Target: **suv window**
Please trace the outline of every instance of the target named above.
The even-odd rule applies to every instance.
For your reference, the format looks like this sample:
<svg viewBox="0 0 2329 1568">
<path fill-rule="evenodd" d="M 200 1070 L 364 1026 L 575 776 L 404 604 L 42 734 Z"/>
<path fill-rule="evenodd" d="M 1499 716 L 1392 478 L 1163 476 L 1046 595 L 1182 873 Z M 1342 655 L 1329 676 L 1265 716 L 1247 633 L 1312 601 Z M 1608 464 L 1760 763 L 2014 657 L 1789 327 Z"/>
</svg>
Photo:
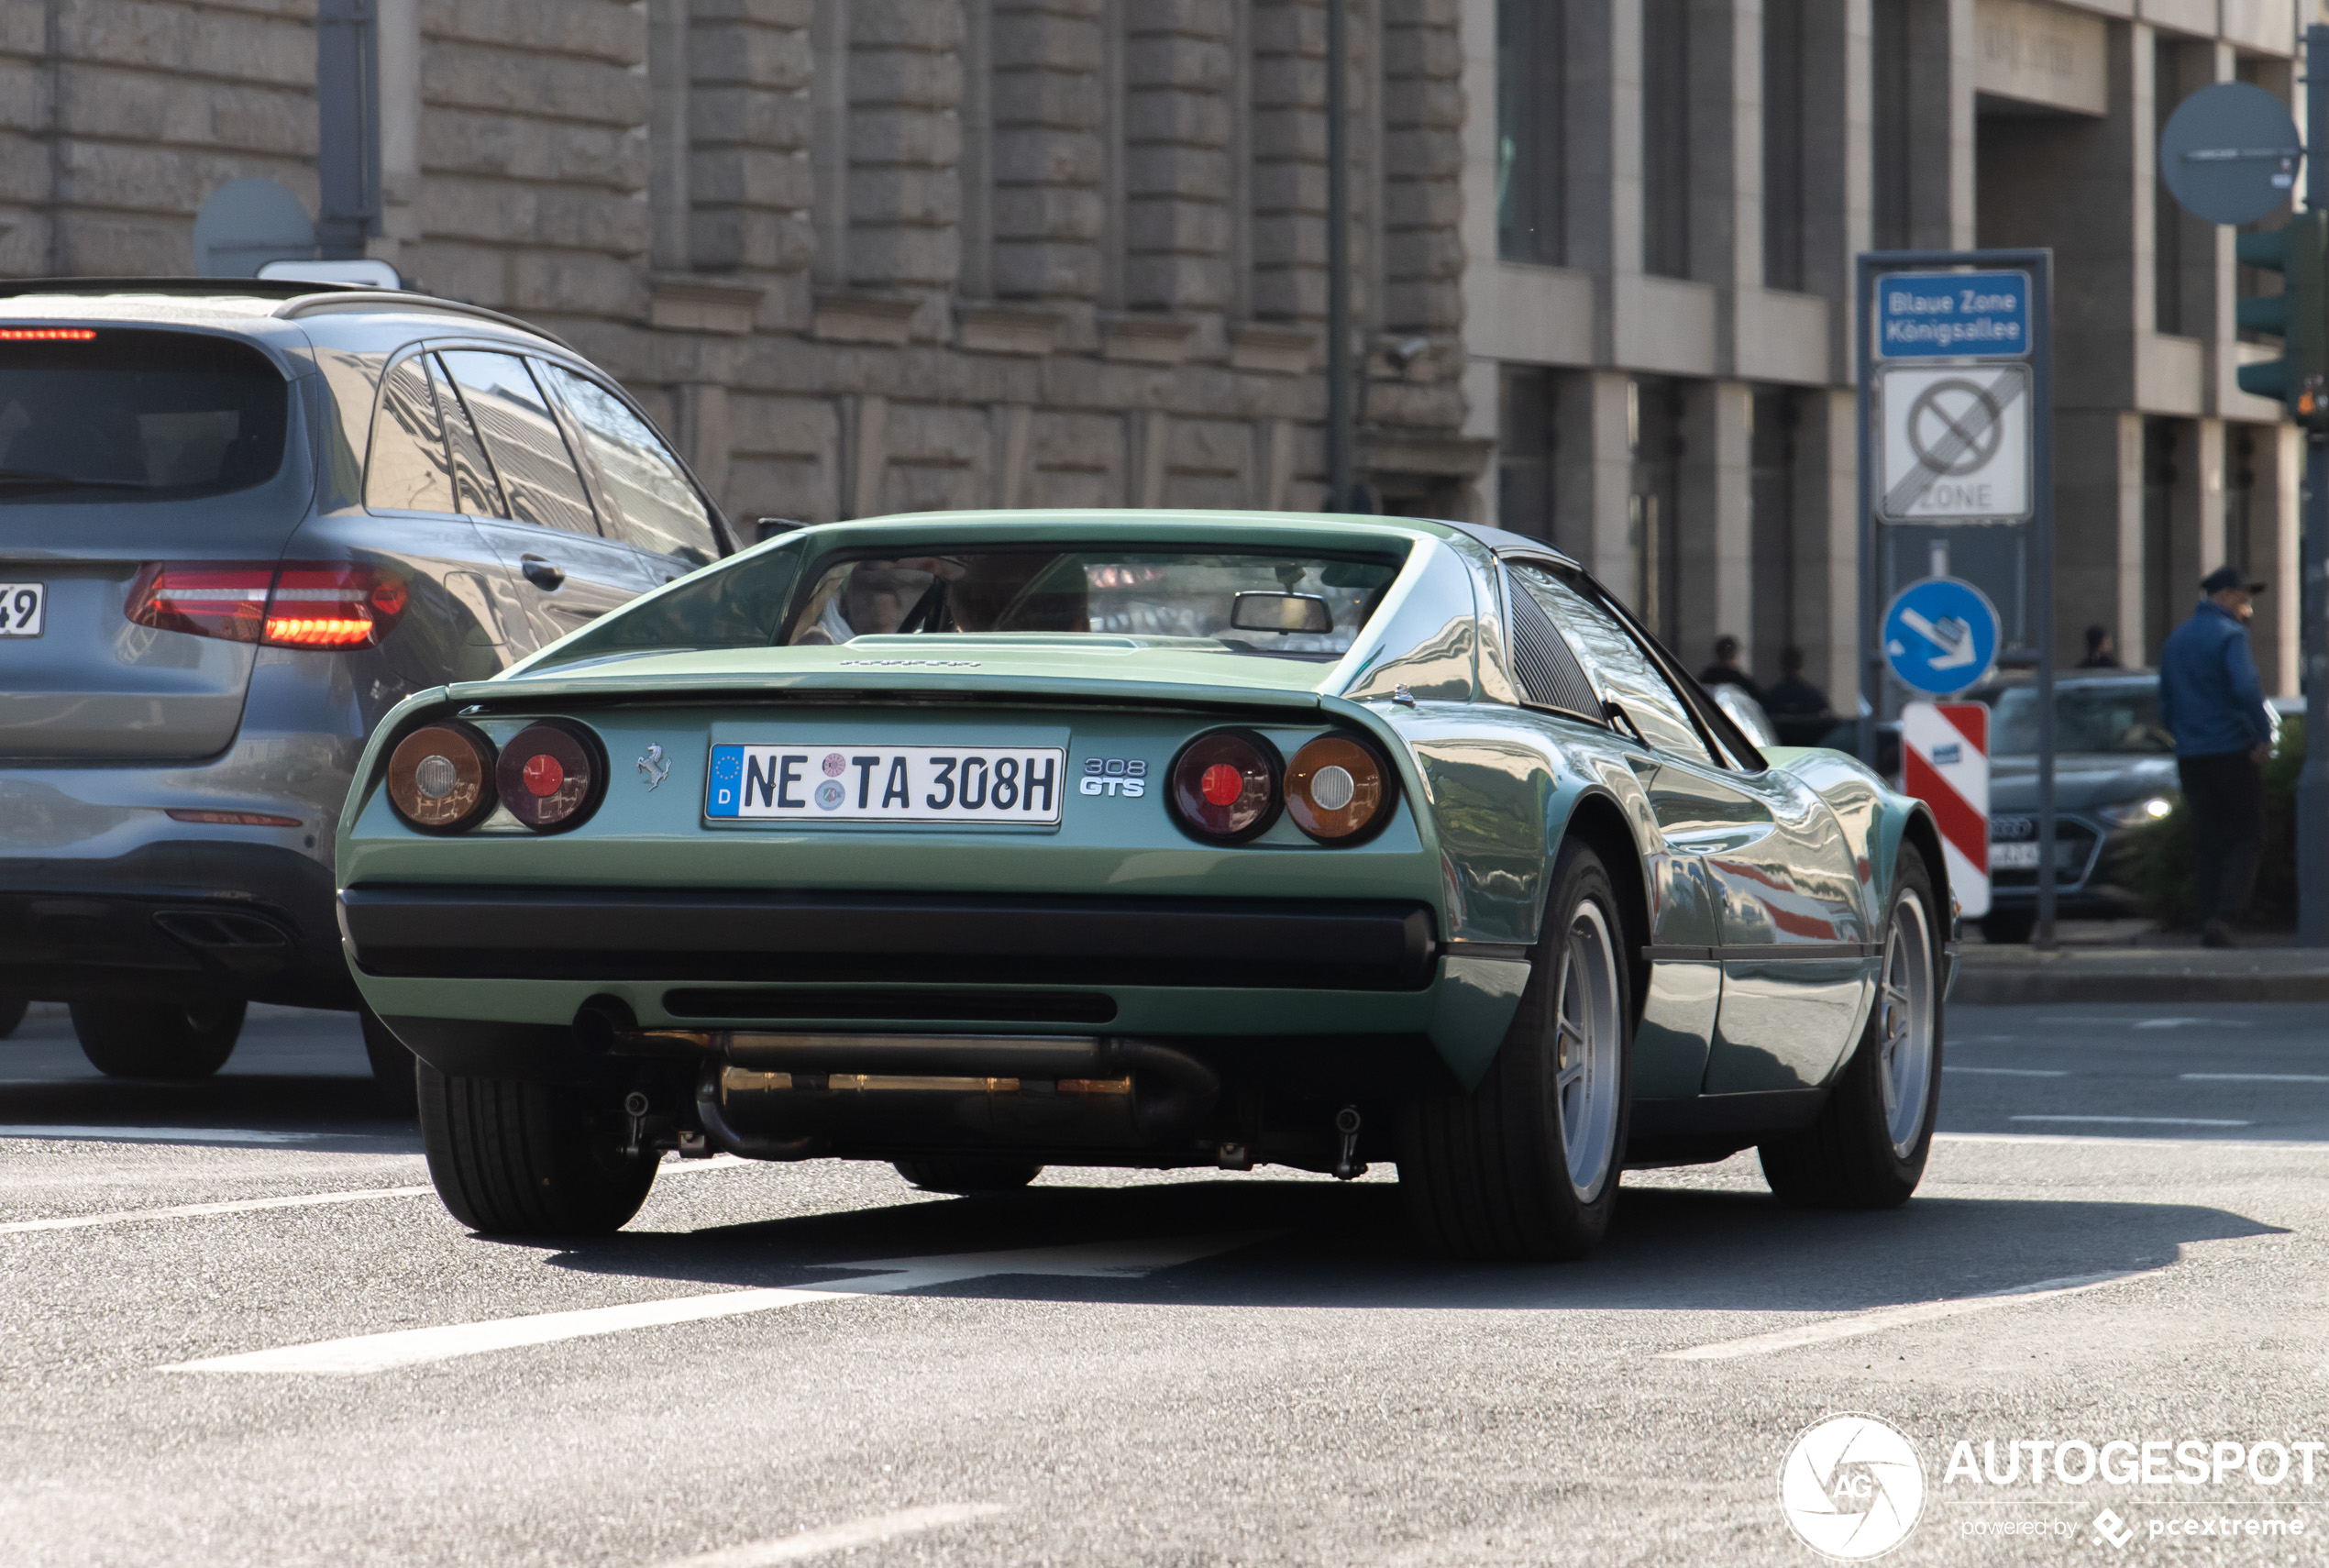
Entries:
<svg viewBox="0 0 2329 1568">
<path fill-rule="evenodd" d="M 609 390 L 557 364 L 535 360 L 535 368 L 566 402 L 618 513 L 609 521 L 619 538 L 642 549 L 679 558 L 692 566 L 708 565 L 721 551 L 710 513 L 677 459 L 671 456 L 653 429 Z"/>
<path fill-rule="evenodd" d="M 365 477 L 365 505 L 371 511 L 455 513 L 453 483 L 436 400 L 423 357 L 414 355 L 395 363 L 384 376 L 371 431 Z"/>
<path fill-rule="evenodd" d="M 453 350 L 441 356 L 491 460 L 507 506 L 501 515 L 586 535 L 598 533 L 593 512 L 577 467 L 547 399 L 519 356 L 490 351 Z"/>
<path fill-rule="evenodd" d="M 1622 624 L 1549 569 L 1530 563 L 1515 563 L 1514 579 L 1537 601 L 1583 663 L 1602 700 L 1618 704 L 1648 745 L 1673 755 L 1712 766 L 1713 760 L 1683 701 Z"/>
<path fill-rule="evenodd" d="M 253 488 L 275 477 L 284 460 L 288 383 L 263 354 L 230 340 L 191 333 L 127 328 L 57 329 L 67 336 L 0 344 L 0 504 L 180 501 Z"/>
<path fill-rule="evenodd" d="M 438 356 L 428 356 L 429 375 L 450 453 L 457 509 L 469 515 L 501 517 L 509 515 L 492 469 L 467 411 L 458 397 Z"/>
</svg>

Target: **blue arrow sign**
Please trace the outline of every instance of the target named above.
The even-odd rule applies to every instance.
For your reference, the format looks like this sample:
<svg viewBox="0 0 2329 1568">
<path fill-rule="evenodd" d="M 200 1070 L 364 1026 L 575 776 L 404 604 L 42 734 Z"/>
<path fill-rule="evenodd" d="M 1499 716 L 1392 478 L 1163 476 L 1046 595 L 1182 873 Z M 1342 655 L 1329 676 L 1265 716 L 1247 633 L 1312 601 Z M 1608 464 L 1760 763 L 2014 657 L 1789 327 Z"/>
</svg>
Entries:
<svg viewBox="0 0 2329 1568">
<path fill-rule="evenodd" d="M 1874 282 L 1874 354 L 1879 359 L 2025 359 L 2032 354 L 2029 273 L 2020 271 L 1985 271 L 1881 274 Z"/>
<path fill-rule="evenodd" d="M 1931 578 L 1911 584 L 1893 598 L 1882 623 L 1882 644 L 1890 669 L 1904 685 L 1923 692 L 1945 696 L 1967 689 L 1989 673 L 2000 644 L 2000 621 L 1994 607 L 1981 591 L 1970 583 L 1951 578 Z"/>
</svg>

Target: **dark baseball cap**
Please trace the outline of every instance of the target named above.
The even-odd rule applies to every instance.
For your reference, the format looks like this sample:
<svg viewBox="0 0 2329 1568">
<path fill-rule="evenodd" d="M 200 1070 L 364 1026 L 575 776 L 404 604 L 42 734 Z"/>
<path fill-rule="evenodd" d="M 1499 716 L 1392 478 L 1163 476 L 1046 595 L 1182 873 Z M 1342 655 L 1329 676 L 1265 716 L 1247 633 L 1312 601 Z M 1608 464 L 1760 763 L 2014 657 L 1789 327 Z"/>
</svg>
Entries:
<svg viewBox="0 0 2329 1568">
<path fill-rule="evenodd" d="M 2202 579 L 2200 585 L 2202 592 L 2208 594 L 2232 590 L 2240 590 L 2254 594 L 2266 591 L 2268 585 L 2263 581 L 2247 579 L 2245 574 L 2232 566 L 2227 565 L 2216 569 Z"/>
</svg>

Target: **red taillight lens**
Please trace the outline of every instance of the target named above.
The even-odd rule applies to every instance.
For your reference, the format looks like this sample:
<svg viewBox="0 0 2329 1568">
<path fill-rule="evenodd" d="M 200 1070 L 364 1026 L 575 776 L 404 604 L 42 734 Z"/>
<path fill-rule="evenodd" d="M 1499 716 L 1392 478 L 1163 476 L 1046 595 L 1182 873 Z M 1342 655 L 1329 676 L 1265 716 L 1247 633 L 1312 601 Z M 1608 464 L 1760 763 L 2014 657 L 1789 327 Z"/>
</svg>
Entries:
<svg viewBox="0 0 2329 1568">
<path fill-rule="evenodd" d="M 392 806 L 407 823 L 426 833 L 459 832 L 482 820 L 494 807 L 495 757 L 491 741 L 474 727 L 456 721 L 422 727 L 403 738 L 391 755 L 387 783 Z"/>
<path fill-rule="evenodd" d="M 496 779 L 502 802 L 523 824 L 540 832 L 559 832 L 579 825 L 594 810 L 604 789 L 604 771 L 596 740 L 579 724 L 553 720 L 533 723 L 501 749 Z"/>
<path fill-rule="evenodd" d="M 259 642 L 264 624 L 269 594 L 277 569 L 273 563 L 157 563 L 145 566 L 133 583 L 124 609 L 127 618 L 136 624 L 247 643 Z"/>
<path fill-rule="evenodd" d="M 1279 758 L 1264 738 L 1244 731 L 1222 730 L 1202 734 L 1185 747 L 1171 767 L 1169 798 L 1176 816 L 1186 829 L 1198 836 L 1222 842 L 1238 842 L 1265 830 L 1278 812 Z"/>
<path fill-rule="evenodd" d="M 1325 735 L 1305 744 L 1288 766 L 1286 781 L 1286 808 L 1297 826 L 1310 837 L 1328 843 L 1353 842 L 1387 819 L 1396 790 L 1391 774 L 1373 747 L 1343 735 Z"/>
<path fill-rule="evenodd" d="M 399 618 L 410 599 L 403 580 L 380 568 L 356 563 L 153 563 L 140 570 L 124 609 L 132 623 L 161 629 L 278 646 L 341 649 L 371 645 Z"/>
<path fill-rule="evenodd" d="M 375 568 L 362 565 L 287 565 L 283 567 L 269 603 L 263 641 L 269 645 L 317 648 L 345 648 L 372 644 L 402 614 L 409 597 L 402 580 Z"/>
</svg>

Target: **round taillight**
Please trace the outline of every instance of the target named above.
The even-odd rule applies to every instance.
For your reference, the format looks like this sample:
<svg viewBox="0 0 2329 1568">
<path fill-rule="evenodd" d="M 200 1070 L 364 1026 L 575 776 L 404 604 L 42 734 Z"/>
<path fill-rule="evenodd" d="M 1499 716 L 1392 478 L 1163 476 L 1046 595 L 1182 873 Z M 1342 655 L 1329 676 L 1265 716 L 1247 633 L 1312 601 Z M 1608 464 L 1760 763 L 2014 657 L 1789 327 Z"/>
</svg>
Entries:
<svg viewBox="0 0 2329 1568">
<path fill-rule="evenodd" d="M 1278 812 L 1280 761 L 1275 749 L 1262 737 L 1242 730 L 1218 730 L 1198 737 L 1183 749 L 1171 768 L 1169 798 L 1181 825 L 1198 836 L 1223 842 L 1237 842 L 1264 831 Z"/>
<path fill-rule="evenodd" d="M 495 753 L 490 739 L 469 724 L 454 722 L 428 725 L 408 734 L 394 749 L 389 761 L 387 787 L 392 807 L 406 823 L 425 833 L 455 833 L 473 825 L 491 811 L 495 801 Z"/>
<path fill-rule="evenodd" d="M 1392 774 L 1373 747 L 1343 735 L 1324 735 L 1305 744 L 1287 767 L 1285 789 L 1288 813 L 1304 833 L 1324 843 L 1353 842 L 1387 819 L 1396 789 Z"/>
<path fill-rule="evenodd" d="M 529 725 L 502 746 L 497 772 L 500 797 L 504 807 L 525 826 L 540 832 L 559 832 L 579 825 L 594 811 L 604 787 L 604 772 L 594 738 L 579 725 L 562 721 L 538 721 Z"/>
</svg>

